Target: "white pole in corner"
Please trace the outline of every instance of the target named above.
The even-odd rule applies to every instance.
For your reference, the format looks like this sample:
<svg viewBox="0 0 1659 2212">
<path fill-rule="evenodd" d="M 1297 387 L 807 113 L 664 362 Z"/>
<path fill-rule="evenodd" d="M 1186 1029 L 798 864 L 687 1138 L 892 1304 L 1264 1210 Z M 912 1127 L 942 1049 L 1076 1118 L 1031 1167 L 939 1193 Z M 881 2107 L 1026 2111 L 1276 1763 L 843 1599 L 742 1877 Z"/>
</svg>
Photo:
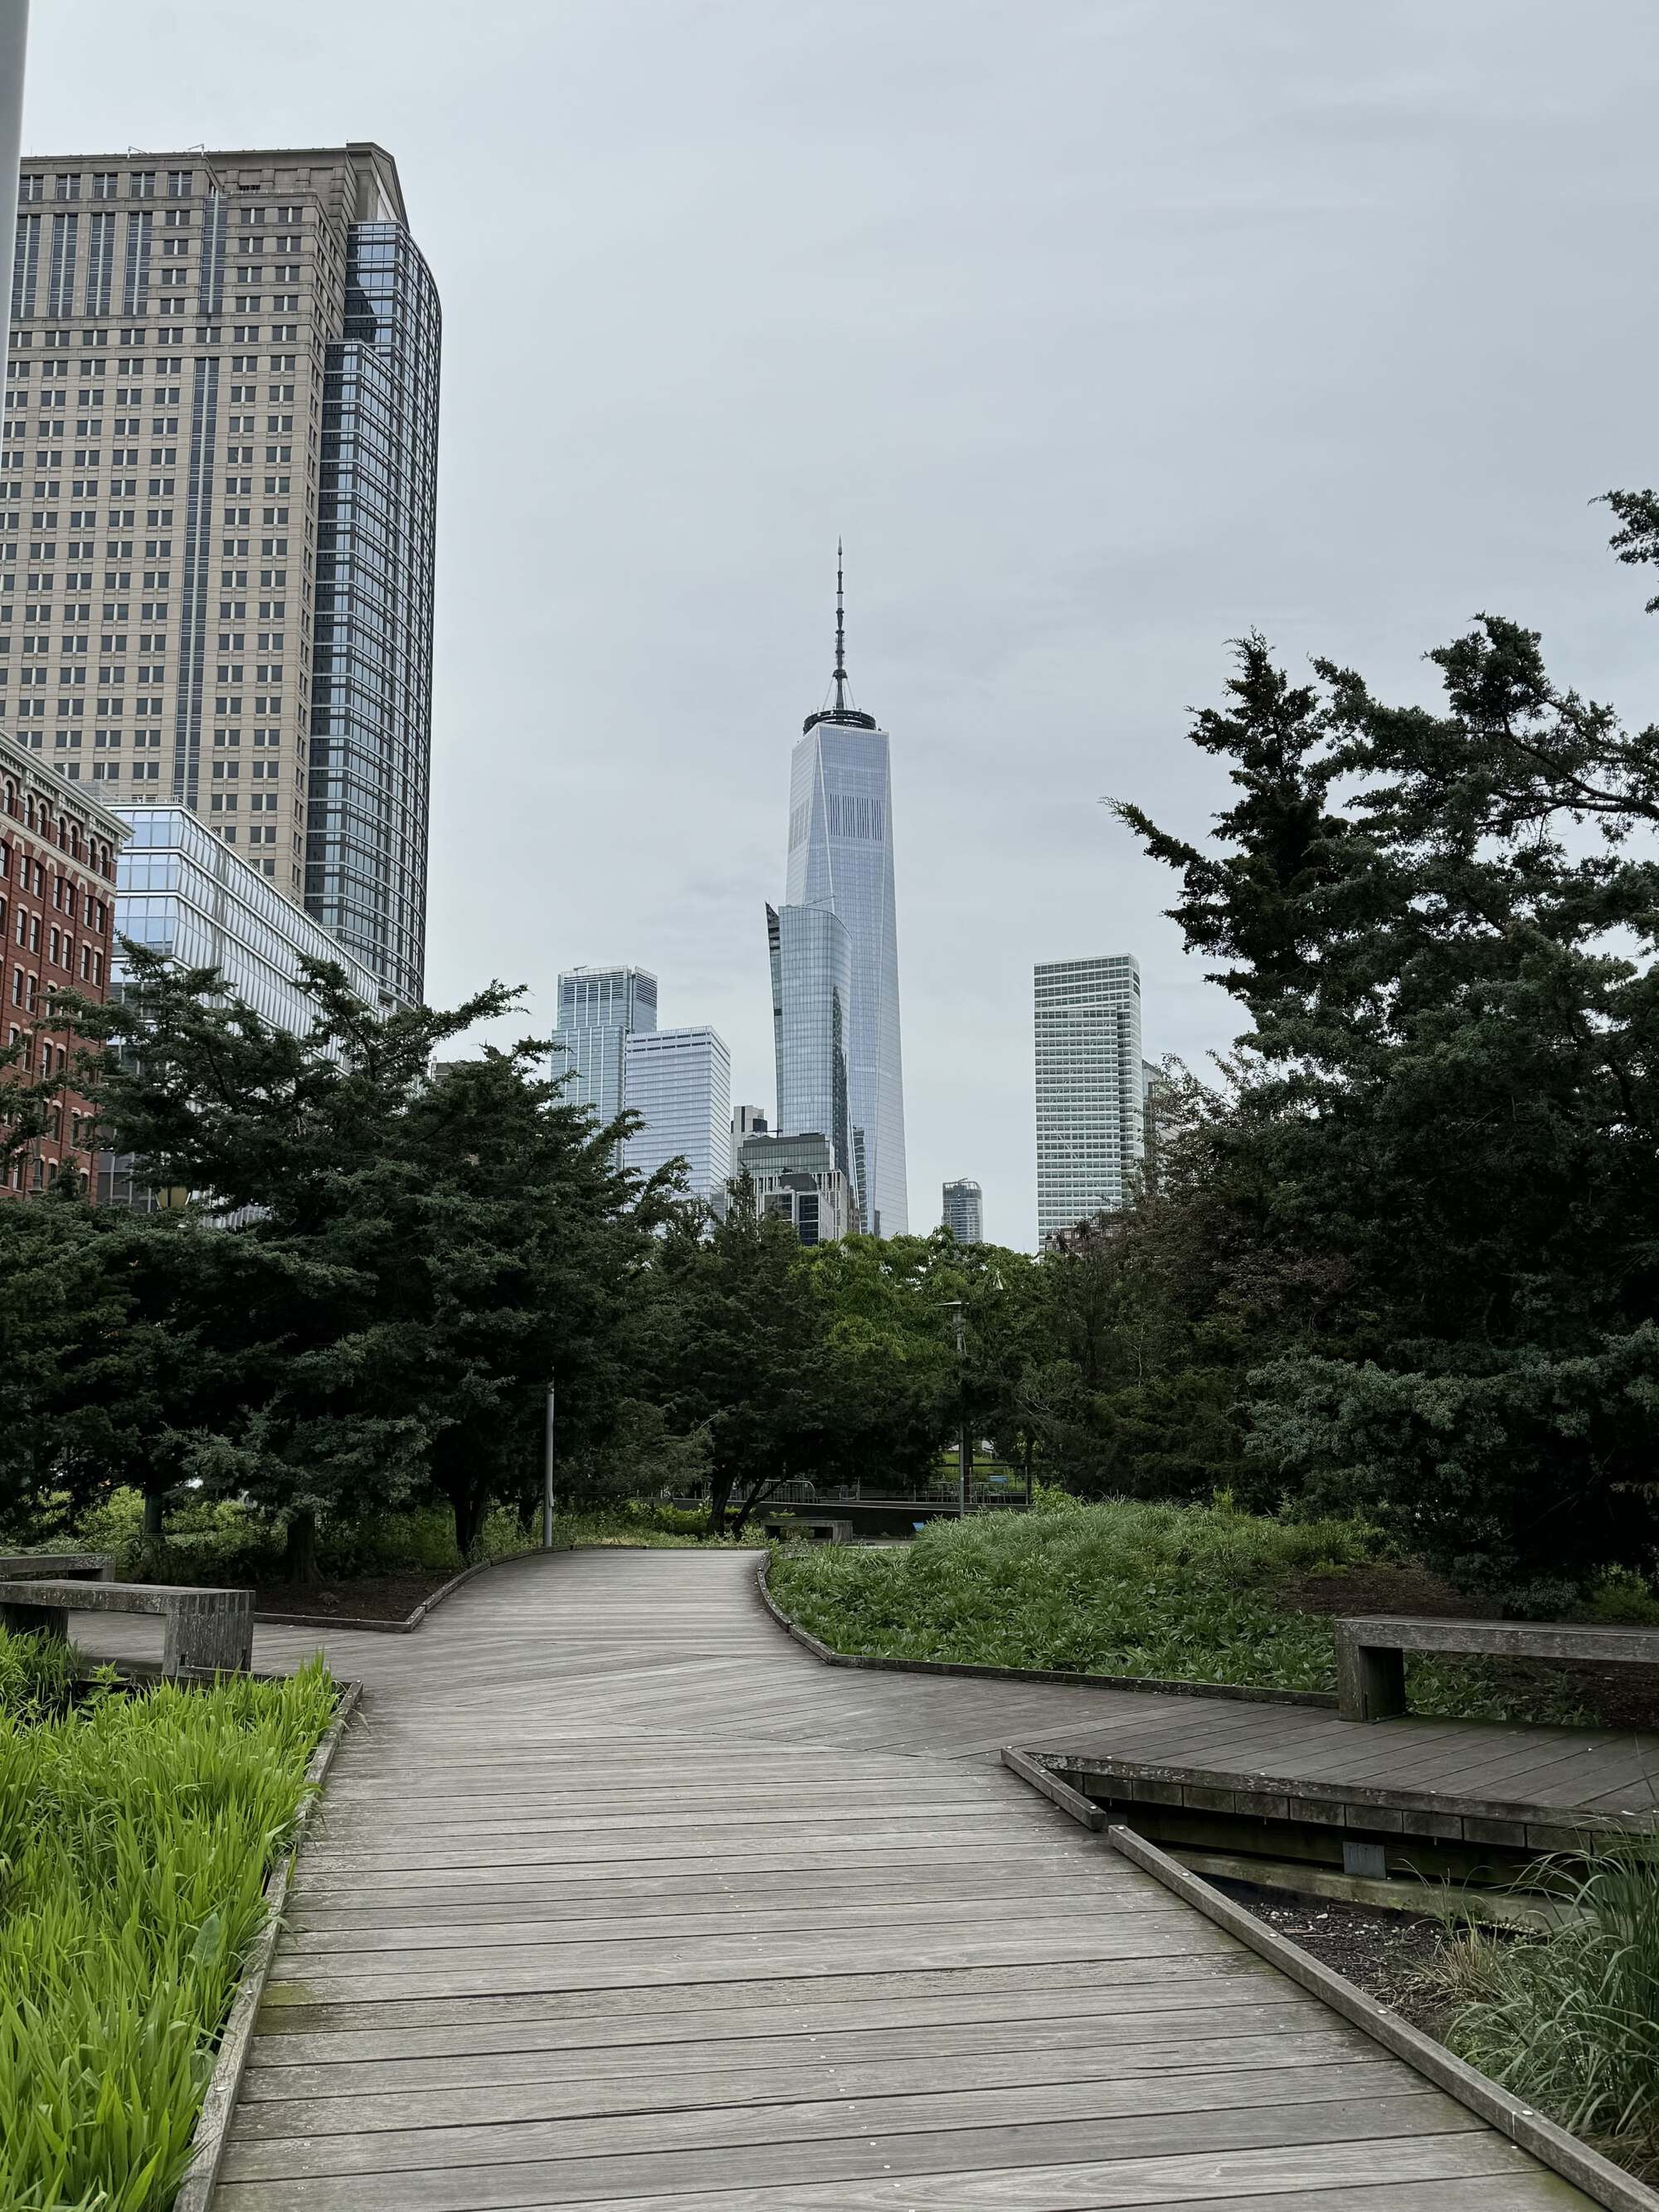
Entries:
<svg viewBox="0 0 1659 2212">
<path fill-rule="evenodd" d="M 553 1548 L 555 1479 L 556 1468 L 556 1382 L 550 1377 L 545 1395 L 543 1517 L 542 1549 L 549 1552 Z"/>
<path fill-rule="evenodd" d="M 15 231 L 29 0 L 0 0 L 0 239 L 10 244 Z M 9 321 L 10 287 L 0 288 L 0 361 L 4 358 Z"/>
</svg>

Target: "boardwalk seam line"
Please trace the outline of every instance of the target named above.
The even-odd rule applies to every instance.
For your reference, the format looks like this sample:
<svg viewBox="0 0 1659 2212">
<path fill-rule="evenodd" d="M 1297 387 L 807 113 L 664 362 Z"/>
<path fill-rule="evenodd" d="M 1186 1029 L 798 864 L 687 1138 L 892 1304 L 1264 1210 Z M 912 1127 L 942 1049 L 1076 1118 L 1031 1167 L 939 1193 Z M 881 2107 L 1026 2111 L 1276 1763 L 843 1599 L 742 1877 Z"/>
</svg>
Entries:
<svg viewBox="0 0 1659 2212">
<path fill-rule="evenodd" d="M 212 2202 L 243 2075 L 252 2046 L 258 2013 L 274 1964 L 290 1881 L 306 1831 L 347 1726 L 361 1704 L 361 1682 L 343 1683 L 338 1704 L 308 1763 L 304 1778 L 306 1793 L 298 1809 L 289 1841 L 270 1872 L 264 1888 L 265 1917 L 246 1960 L 192 2135 L 192 2154 L 172 2212 L 205 2212 Z"/>
<path fill-rule="evenodd" d="M 1234 1936 L 1455 2100 L 1613 2212 L 1659 2212 L 1659 2194 L 1455 2056 L 1451 2051 L 1200 1879 L 1132 1830 L 1115 1825 L 1106 1831 L 1108 1844 L 1204 1916 Z"/>
<path fill-rule="evenodd" d="M 1126 1676 L 927 1660 L 907 1660 L 880 1655 L 837 1652 L 782 1611 L 769 1589 L 770 1554 L 760 1557 L 755 1586 L 763 1606 L 776 1624 L 823 1663 L 835 1667 L 939 1677 L 954 1677 L 1066 1687 L 1296 1706 L 1334 1711 L 1338 1704 L 1334 1694 L 1187 1680 Z"/>
</svg>

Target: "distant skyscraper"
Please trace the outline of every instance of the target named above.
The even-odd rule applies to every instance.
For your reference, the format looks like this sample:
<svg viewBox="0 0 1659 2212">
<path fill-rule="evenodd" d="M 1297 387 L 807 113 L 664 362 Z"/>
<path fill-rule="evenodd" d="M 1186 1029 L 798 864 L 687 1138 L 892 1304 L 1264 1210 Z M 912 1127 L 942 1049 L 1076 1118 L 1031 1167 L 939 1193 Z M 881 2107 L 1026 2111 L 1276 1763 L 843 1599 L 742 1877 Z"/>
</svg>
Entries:
<svg viewBox="0 0 1659 2212">
<path fill-rule="evenodd" d="M 944 1184 L 942 1224 L 960 1244 L 977 1244 L 982 1241 L 981 1188 L 975 1181 L 960 1180 Z"/>
<path fill-rule="evenodd" d="M 852 959 L 849 933 L 836 913 L 827 906 L 787 906 L 766 908 L 772 979 L 779 1135 L 817 1132 L 830 1144 L 836 1167 L 854 1184 L 854 1153 L 850 1117 L 848 1051 L 852 1021 Z"/>
<path fill-rule="evenodd" d="M 673 1158 L 685 1158 L 690 1193 L 723 1214 L 732 1160 L 730 1059 L 726 1045 L 711 1027 L 636 1030 L 624 1036 L 623 1104 L 643 1116 L 645 1127 L 627 1139 L 623 1158 L 627 1167 L 648 1175 Z"/>
<path fill-rule="evenodd" d="M 835 705 L 808 717 L 793 753 L 787 891 L 788 908 L 831 910 L 845 926 L 849 942 L 852 990 L 848 1050 L 850 1170 L 862 1226 L 872 1234 L 903 1233 L 908 1218 L 889 739 L 871 715 L 850 706 L 844 646 L 844 603 L 838 550 Z M 781 1087 L 779 1106 L 781 1132 L 823 1126 L 787 1117 Z"/>
<path fill-rule="evenodd" d="M 423 980 L 441 315 L 434 282 L 409 230 L 395 161 L 377 144 L 317 149 L 90 154 L 31 158 L 21 172 L 11 296 L 5 459 L 10 497 L 0 552 L 21 604 L 16 733 L 69 781 L 96 783 L 101 801 L 185 805 L 321 922 L 394 1001 L 418 1001 Z"/>
<path fill-rule="evenodd" d="M 1037 964 L 1035 972 L 1036 1088 L 1039 1240 L 1075 1226 L 1099 1212 L 1117 1210 L 1128 1196 L 1129 1178 L 1143 1156 L 1145 1124 L 1139 972 L 1132 955 Z"/>
<path fill-rule="evenodd" d="M 625 1041 L 629 1035 L 656 1030 L 658 986 L 655 976 L 640 968 L 621 966 L 600 969 L 578 968 L 558 977 L 558 1018 L 554 1038 L 553 1075 L 571 1074 L 563 1095 L 567 1102 L 587 1105 L 603 1125 L 615 1119 L 624 1105 Z"/>
<path fill-rule="evenodd" d="M 836 1161 L 829 1140 L 817 1132 L 781 1136 L 757 1135 L 744 1139 L 738 1166 L 753 1182 L 757 1212 L 789 1219 L 800 1243 L 809 1245 L 839 1241 L 854 1228 L 853 1192 L 846 1175 Z"/>
<path fill-rule="evenodd" d="M 1176 1095 L 1176 1079 L 1156 1062 L 1142 1061 L 1143 1147 L 1142 1171 L 1144 1182 L 1150 1188 L 1157 1186 L 1167 1122 Z"/>
<path fill-rule="evenodd" d="M 738 1104 L 732 1108 L 731 1127 L 731 1153 L 733 1174 L 737 1171 L 739 1152 L 742 1142 L 751 1135 L 769 1133 L 769 1118 L 765 1109 L 754 1105 Z"/>
</svg>

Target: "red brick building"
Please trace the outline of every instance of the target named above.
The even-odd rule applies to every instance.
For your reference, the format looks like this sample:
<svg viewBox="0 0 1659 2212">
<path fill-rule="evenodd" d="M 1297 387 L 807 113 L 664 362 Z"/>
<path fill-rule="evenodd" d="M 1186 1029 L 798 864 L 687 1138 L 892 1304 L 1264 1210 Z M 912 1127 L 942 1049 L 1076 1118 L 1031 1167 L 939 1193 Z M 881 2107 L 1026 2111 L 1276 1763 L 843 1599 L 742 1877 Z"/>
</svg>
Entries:
<svg viewBox="0 0 1659 2212">
<path fill-rule="evenodd" d="M 115 903 L 116 857 L 127 825 L 77 787 L 52 774 L 33 754 L 0 732 L 0 1030 L 5 1045 L 27 1044 L 26 1065 L 0 1069 L 0 1084 L 61 1074 L 63 1082 L 46 1134 L 0 1176 L 0 1193 L 12 1196 L 43 1190 L 66 1158 L 77 1165 L 91 1194 L 94 1166 L 89 1105 L 69 1081 L 75 1041 L 70 1031 L 46 1028 L 46 1002 L 52 990 L 72 988 L 101 1002 L 108 990 Z"/>
</svg>

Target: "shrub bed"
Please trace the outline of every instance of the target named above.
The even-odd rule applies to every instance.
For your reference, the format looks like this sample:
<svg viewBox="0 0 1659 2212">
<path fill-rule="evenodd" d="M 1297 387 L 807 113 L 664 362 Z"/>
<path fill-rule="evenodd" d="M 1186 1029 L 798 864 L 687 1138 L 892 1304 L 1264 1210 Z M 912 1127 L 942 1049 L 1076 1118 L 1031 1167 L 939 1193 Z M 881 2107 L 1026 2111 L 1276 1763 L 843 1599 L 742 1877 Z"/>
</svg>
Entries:
<svg viewBox="0 0 1659 2212">
<path fill-rule="evenodd" d="M 302 1802 L 305 1770 L 335 1705 L 335 1687 L 318 1664 L 279 1684 L 234 1677 L 206 1691 L 165 1685 L 127 1696 L 106 1675 L 77 1694 L 68 1647 L 36 1638 L 0 1638 L 0 2203 L 17 2212 L 159 2212 L 171 2203 L 188 2161 L 192 2130 L 246 1948 L 263 1922 L 264 1881 Z"/>
<path fill-rule="evenodd" d="M 1334 1690 L 1334 1638 L 1328 1613 L 1346 1584 L 1356 1593 L 1346 1610 L 1376 1609 L 1364 1594 L 1368 1575 L 1400 1572 L 1376 1533 L 1356 1520 L 1282 1521 L 1218 1506 L 1176 1506 L 1116 1502 L 1090 1505 L 1048 1492 L 1030 1514 L 990 1513 L 930 1525 L 908 1545 L 886 1548 L 822 1546 L 780 1551 L 769 1571 L 769 1587 L 782 1610 L 833 1649 L 847 1653 L 1323 1692 Z M 1408 1682 L 1414 1708 L 1444 1717 L 1579 1722 L 1592 1717 L 1574 1678 L 1474 1660 L 1413 1660 Z M 1297 1601 L 1316 1587 L 1318 1609 Z M 1611 1601 L 1628 1607 L 1622 1585 Z"/>
</svg>

